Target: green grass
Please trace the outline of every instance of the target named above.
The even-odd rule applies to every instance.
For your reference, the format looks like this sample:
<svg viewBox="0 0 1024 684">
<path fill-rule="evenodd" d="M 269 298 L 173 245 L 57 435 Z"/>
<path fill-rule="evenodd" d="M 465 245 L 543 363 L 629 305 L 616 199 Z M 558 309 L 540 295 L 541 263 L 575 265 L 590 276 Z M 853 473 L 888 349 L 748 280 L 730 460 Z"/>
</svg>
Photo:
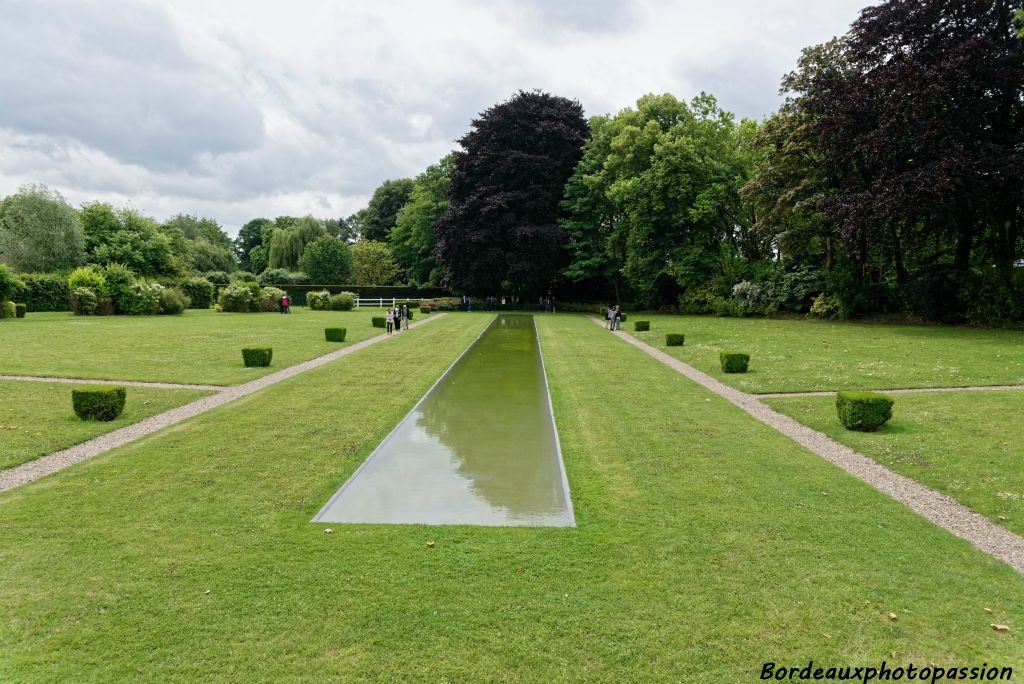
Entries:
<svg viewBox="0 0 1024 684">
<path fill-rule="evenodd" d="M 69 447 L 209 394 L 204 391 L 129 387 L 124 411 L 118 418 L 110 422 L 82 421 L 72 411 L 71 393 L 75 385 L 63 383 L 44 383 L 25 381 L 0 381 L 0 469 L 16 466 L 52 452 Z"/>
<path fill-rule="evenodd" d="M 1024 332 L 933 326 L 892 325 L 804 320 L 737 319 L 702 316 L 644 315 L 652 321 L 650 333 L 629 333 L 735 388 L 754 393 L 854 389 L 885 389 L 981 385 L 1024 384 Z M 722 374 L 718 354 L 723 350 L 750 353 L 750 371 L 745 374 Z M 686 334 L 685 346 L 665 348 L 665 336 L 669 331 Z"/>
<path fill-rule="evenodd" d="M 309 519 L 491 317 L 460 314 L 331 364 L 0 497 L 0 671 L 15 681 L 375 680 L 392 681 L 755 681 L 763 661 L 803 665 L 808 659 L 841 664 L 912 662 L 1024 664 L 1024 578 L 830 465 L 580 317 L 538 317 L 578 525 L 576 529 L 314 525 Z M 993 632 L 992 621 L 1014 625 L 1010 633 Z M 272 420 L 286 406 L 290 420 Z"/>
<path fill-rule="evenodd" d="M 226 385 L 241 383 L 329 352 L 380 333 L 369 322 L 376 309 L 347 312 L 318 312 L 294 306 L 290 315 L 271 313 L 217 313 L 211 310 L 190 310 L 180 316 L 145 316 L 77 317 L 67 313 L 36 313 L 3 328 L 4 355 L 0 356 L 0 374 L 192 383 Z M 240 348 L 264 345 L 274 347 L 273 363 L 269 368 L 244 368 Z M 325 341 L 325 327 L 346 327 L 348 331 L 344 344 Z"/>
<path fill-rule="evenodd" d="M 1024 392 L 1006 391 L 892 395 L 895 400 L 894 417 L 879 432 L 867 433 L 848 431 L 837 421 L 834 397 L 799 397 L 763 400 L 774 408 L 874 459 L 893 470 L 942 492 L 1018 534 L 1024 534 L 1024 462 L 1021 457 L 1024 440 Z"/>
</svg>

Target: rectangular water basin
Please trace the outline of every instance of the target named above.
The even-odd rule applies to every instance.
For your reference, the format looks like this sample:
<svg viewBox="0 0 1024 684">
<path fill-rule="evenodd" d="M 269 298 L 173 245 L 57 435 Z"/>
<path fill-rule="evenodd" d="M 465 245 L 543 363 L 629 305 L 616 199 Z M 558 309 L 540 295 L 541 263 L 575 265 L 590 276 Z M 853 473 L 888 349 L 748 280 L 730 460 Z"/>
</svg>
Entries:
<svg viewBox="0 0 1024 684">
<path fill-rule="evenodd" d="M 315 517 L 314 522 L 351 523 L 459 524 L 502 526 L 574 526 L 574 518 L 547 386 L 539 340 L 532 315 L 499 315 L 372 453 Z"/>
</svg>

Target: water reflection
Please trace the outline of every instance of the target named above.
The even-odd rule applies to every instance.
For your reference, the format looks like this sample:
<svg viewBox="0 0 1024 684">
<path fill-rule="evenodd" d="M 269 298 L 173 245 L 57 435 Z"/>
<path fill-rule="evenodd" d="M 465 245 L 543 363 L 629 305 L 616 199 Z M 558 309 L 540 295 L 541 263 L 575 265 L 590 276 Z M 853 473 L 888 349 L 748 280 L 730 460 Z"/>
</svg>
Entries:
<svg viewBox="0 0 1024 684">
<path fill-rule="evenodd" d="M 533 321 L 531 316 L 501 315 L 417 407 L 379 447 L 314 520 L 322 522 L 358 522 L 506 525 L 573 525 L 564 485 Z"/>
</svg>

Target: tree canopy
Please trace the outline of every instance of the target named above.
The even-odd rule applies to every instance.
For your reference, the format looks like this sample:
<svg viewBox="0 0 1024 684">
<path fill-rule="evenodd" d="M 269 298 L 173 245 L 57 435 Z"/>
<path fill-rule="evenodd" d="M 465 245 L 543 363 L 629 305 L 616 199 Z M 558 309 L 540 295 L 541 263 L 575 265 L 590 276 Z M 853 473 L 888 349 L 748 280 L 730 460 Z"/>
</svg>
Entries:
<svg viewBox="0 0 1024 684">
<path fill-rule="evenodd" d="M 450 153 L 417 176 L 408 200 L 397 217 L 394 229 L 390 233 L 389 242 L 396 260 L 406 273 L 411 283 L 417 285 L 438 286 L 446 274 L 436 255 L 437 238 L 432 225 L 444 214 L 449 202 L 447 194 L 454 158 Z"/>
<path fill-rule="evenodd" d="M 323 236 L 306 245 L 298 262 L 299 269 L 308 276 L 312 284 L 347 284 L 351 278 L 353 267 L 353 257 L 349 245 L 342 240 L 332 236 Z"/>
<path fill-rule="evenodd" d="M 41 272 L 70 269 L 83 263 L 85 256 L 85 241 L 80 221 L 76 212 L 60 194 L 41 185 L 26 185 L 0 203 L 0 254 L 5 261 L 20 272 Z"/>
<path fill-rule="evenodd" d="M 491 107 L 472 123 L 472 130 L 460 139 L 461 150 L 455 152 L 449 191 L 450 204 L 442 217 L 433 225 L 438 236 L 437 253 L 447 272 L 444 283 L 449 287 L 482 295 L 504 291 L 529 296 L 548 292 L 564 262 L 565 233 L 557 223 L 563 188 L 580 158 L 589 131 L 580 103 L 546 93 L 520 91 L 507 101 Z"/>
<path fill-rule="evenodd" d="M 387 241 L 391 231 L 395 225 L 398 214 L 407 201 L 413 189 L 413 181 L 409 179 L 387 180 L 376 189 L 366 207 L 345 222 L 346 232 L 358 234 L 361 239 L 375 241 Z"/>
</svg>

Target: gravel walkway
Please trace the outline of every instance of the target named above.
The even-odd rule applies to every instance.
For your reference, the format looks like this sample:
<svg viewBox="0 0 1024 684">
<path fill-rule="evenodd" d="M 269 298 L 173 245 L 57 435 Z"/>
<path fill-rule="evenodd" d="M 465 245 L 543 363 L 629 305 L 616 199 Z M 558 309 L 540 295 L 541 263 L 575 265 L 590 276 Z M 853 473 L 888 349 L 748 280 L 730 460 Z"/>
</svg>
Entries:
<svg viewBox="0 0 1024 684">
<path fill-rule="evenodd" d="M 939 526 L 966 540 L 979 549 L 1008 564 L 1020 573 L 1024 573 L 1024 538 L 992 522 L 947 496 L 886 468 L 875 461 L 771 408 L 761 402 L 758 397 L 733 388 L 624 332 L 619 331 L 614 334 L 699 384 L 722 396 L 760 421 L 774 428 L 816 454 L 902 503 Z M 598 325 L 604 325 L 603 321 L 591 318 Z"/>
<path fill-rule="evenodd" d="M 319 367 L 355 352 L 388 339 L 387 335 L 381 334 L 305 362 L 284 369 L 243 384 L 220 389 L 218 393 L 194 401 L 63 450 L 58 451 L 16 467 L 0 471 L 0 493 L 48 475 L 177 423 L 305 372 Z M 410 324 L 410 329 L 418 327 L 445 315 L 439 312 L 426 319 Z"/>
<path fill-rule="evenodd" d="M 166 389 L 190 389 L 214 391 L 224 391 L 228 387 L 219 385 L 170 383 L 160 382 L 105 380 L 55 377 L 6 375 L 0 375 L 0 380 L 59 383 L 94 385 L 113 385 L 131 387 L 144 387 Z"/>
</svg>

